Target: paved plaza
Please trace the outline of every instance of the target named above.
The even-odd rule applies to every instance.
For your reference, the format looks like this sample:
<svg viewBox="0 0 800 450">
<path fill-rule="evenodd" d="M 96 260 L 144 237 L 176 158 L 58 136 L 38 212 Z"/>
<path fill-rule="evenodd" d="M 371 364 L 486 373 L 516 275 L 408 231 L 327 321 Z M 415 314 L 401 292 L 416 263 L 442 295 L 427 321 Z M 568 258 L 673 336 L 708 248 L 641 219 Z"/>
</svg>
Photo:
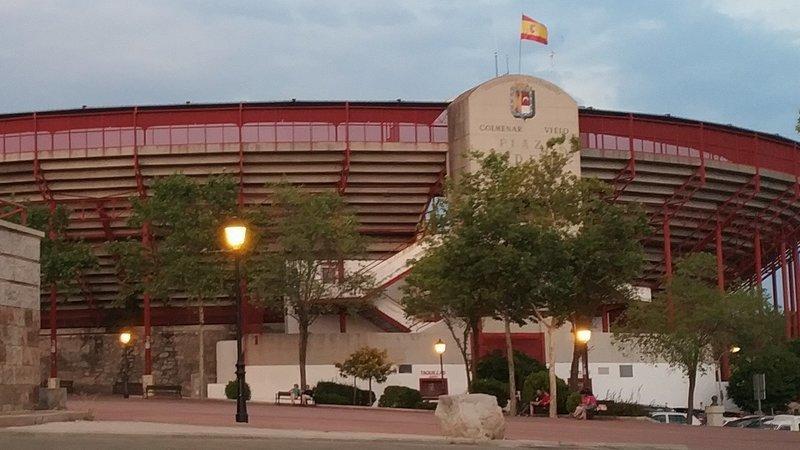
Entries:
<svg viewBox="0 0 800 450">
<path fill-rule="evenodd" d="M 250 424 L 238 425 L 233 420 L 235 405 L 232 401 L 129 399 L 103 398 L 74 398 L 69 403 L 69 409 L 93 411 L 96 423 L 85 422 L 42 425 L 41 431 L 51 426 L 50 434 L 39 433 L 34 437 L 20 435 L 10 429 L 3 431 L 2 441 L 19 443 L 19 448 L 54 448 L 47 445 L 24 447 L 35 442 L 44 442 L 64 431 L 73 430 L 78 434 L 69 436 L 59 448 L 109 448 L 102 443 L 108 438 L 121 442 L 153 445 L 125 447 L 115 444 L 114 448 L 216 448 L 228 446 L 227 442 L 246 449 L 250 442 L 239 442 L 243 435 L 271 437 L 259 440 L 258 448 L 288 448 L 267 446 L 290 440 L 293 448 L 335 448 L 350 437 L 359 438 L 350 448 L 366 448 L 360 443 L 374 443 L 369 448 L 395 448 L 440 447 L 447 443 L 440 438 L 437 420 L 432 412 L 339 407 L 304 407 L 278 406 L 256 403 L 249 403 Z M 780 432 L 763 430 L 695 427 L 661 424 L 635 420 L 599 420 L 584 422 L 567 419 L 556 419 L 519 417 L 508 419 L 507 439 L 528 441 L 537 445 L 567 448 L 595 447 L 599 444 L 621 444 L 621 448 L 650 448 L 657 445 L 663 448 L 717 449 L 800 449 L 800 433 Z M 167 427 L 163 424 L 190 425 L 189 430 L 215 430 L 219 433 L 201 446 L 192 446 L 197 432 Z M 138 435 L 134 440 L 118 438 L 135 431 Z M 168 435 L 184 435 L 171 445 Z M 79 431 L 80 426 L 96 427 Z M 28 432 L 37 428 L 23 429 Z M 460 448 L 460 444 L 449 448 Z"/>
</svg>

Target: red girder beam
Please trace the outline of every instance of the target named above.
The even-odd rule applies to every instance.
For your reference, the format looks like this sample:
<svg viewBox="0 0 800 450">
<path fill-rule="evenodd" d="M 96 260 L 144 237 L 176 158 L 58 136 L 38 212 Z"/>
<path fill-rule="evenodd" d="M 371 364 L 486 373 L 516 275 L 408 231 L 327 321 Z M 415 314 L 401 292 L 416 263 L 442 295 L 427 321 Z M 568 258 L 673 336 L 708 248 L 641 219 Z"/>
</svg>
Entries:
<svg viewBox="0 0 800 450">
<path fill-rule="evenodd" d="M 791 320 L 789 312 L 789 295 L 788 274 L 788 270 L 786 252 L 786 245 L 784 240 L 781 240 L 779 248 L 780 248 L 779 258 L 780 258 L 782 282 L 783 306 L 785 321 L 785 334 L 787 338 L 791 338 Z"/>
<path fill-rule="evenodd" d="M 102 226 L 105 236 L 108 241 L 112 241 L 115 237 L 113 231 L 111 227 L 111 218 L 107 213 L 105 209 L 105 205 L 102 201 L 98 201 L 96 205 L 96 210 Z"/>
<path fill-rule="evenodd" d="M 718 229 L 721 230 L 726 228 L 734 218 L 760 190 L 760 176 L 757 172 L 748 183 L 742 186 L 721 205 L 717 210 L 716 218 L 709 218 L 700 226 L 695 229 L 692 234 L 685 238 L 687 242 L 692 238 L 697 231 L 704 230 L 716 219 L 716 227 L 711 229 L 708 233 L 693 246 L 690 252 L 695 252 L 704 248 L 713 238 Z M 749 186 L 753 187 L 748 192 Z M 727 211 L 727 216 L 722 217 Z"/>
<path fill-rule="evenodd" d="M 338 184 L 337 189 L 340 195 L 345 194 L 348 184 L 351 160 L 351 153 L 349 129 L 350 127 L 350 106 L 349 102 L 345 102 L 345 118 L 344 122 L 345 126 L 344 128 L 345 134 L 345 148 L 343 152 L 342 170 L 341 171 L 340 180 Z"/>
<path fill-rule="evenodd" d="M 706 177 L 704 161 L 696 170 L 683 184 L 674 191 L 673 195 L 665 200 L 662 206 L 664 213 L 664 218 L 669 217 L 691 199 L 696 192 L 704 186 Z M 659 215 L 652 215 L 650 221 L 651 226 L 658 223 Z"/>
</svg>

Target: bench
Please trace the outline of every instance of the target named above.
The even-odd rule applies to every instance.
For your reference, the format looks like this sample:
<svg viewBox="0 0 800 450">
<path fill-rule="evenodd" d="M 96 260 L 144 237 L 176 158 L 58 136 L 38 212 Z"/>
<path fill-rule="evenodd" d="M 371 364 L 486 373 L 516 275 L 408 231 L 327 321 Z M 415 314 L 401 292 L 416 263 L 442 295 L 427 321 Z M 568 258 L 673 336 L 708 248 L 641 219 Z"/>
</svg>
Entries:
<svg viewBox="0 0 800 450">
<path fill-rule="evenodd" d="M 128 394 L 134 396 L 141 396 L 143 393 L 142 383 L 138 383 L 128 382 Z M 112 388 L 112 395 L 122 395 L 124 392 L 124 382 L 116 382 Z"/>
<path fill-rule="evenodd" d="M 291 391 L 278 391 L 275 395 L 275 405 L 286 404 L 291 404 Z M 301 394 L 301 398 L 297 398 L 295 404 L 299 404 L 300 406 L 313 405 L 315 404 L 313 396 L 312 396 L 307 399 L 302 399 L 303 396 Z M 283 398 L 287 400 L 287 403 L 282 403 Z"/>
<path fill-rule="evenodd" d="M 182 398 L 182 387 L 179 385 L 148 385 L 146 389 L 146 396 L 147 398 L 164 396 L 174 398 Z"/>
</svg>

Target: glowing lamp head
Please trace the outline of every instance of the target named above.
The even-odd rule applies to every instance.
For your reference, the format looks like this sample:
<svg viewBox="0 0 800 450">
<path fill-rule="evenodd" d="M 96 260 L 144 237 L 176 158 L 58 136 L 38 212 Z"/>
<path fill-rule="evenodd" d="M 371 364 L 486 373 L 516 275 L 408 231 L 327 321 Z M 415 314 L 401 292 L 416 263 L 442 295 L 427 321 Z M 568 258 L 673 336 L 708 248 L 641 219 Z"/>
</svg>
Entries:
<svg viewBox="0 0 800 450">
<path fill-rule="evenodd" d="M 245 242 L 247 233 L 247 227 L 241 223 L 231 223 L 233 224 L 226 225 L 224 229 L 224 234 L 226 245 L 233 250 L 238 250 L 242 248 Z"/>
<path fill-rule="evenodd" d="M 740 347 L 736 346 L 732 346 L 730 350 L 731 353 L 738 353 L 741 349 Z"/>
<path fill-rule="evenodd" d="M 122 331 L 119 336 L 119 342 L 124 345 L 128 345 L 131 341 L 132 337 L 132 335 L 130 331 Z"/>
<path fill-rule="evenodd" d="M 437 354 L 442 355 L 446 350 L 446 345 L 440 338 L 434 345 L 434 349 Z"/>
<path fill-rule="evenodd" d="M 584 343 L 588 342 L 591 338 L 591 330 L 587 329 L 581 329 L 576 331 L 576 338 L 580 343 Z"/>
</svg>

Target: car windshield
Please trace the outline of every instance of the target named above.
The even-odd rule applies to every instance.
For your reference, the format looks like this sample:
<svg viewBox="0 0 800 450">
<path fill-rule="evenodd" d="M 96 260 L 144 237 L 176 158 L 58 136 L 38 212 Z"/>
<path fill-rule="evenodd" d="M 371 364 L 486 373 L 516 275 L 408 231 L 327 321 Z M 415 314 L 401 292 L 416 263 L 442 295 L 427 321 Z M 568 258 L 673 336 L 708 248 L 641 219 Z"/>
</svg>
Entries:
<svg viewBox="0 0 800 450">
<path fill-rule="evenodd" d="M 670 423 L 675 423 L 684 424 L 686 423 L 686 419 L 687 418 L 682 415 L 676 414 L 670 414 L 669 419 Z"/>
</svg>

